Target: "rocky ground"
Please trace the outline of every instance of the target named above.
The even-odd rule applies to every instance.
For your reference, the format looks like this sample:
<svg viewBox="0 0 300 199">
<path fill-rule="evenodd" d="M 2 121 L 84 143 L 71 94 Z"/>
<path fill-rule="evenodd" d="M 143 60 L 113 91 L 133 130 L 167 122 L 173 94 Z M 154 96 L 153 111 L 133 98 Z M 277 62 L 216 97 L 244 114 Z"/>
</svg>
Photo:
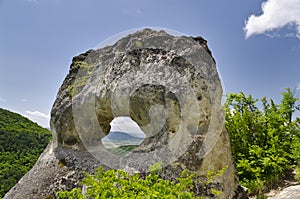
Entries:
<svg viewBox="0 0 300 199">
<path fill-rule="evenodd" d="M 294 177 L 295 173 L 293 172 L 291 172 L 283 179 L 274 187 L 277 187 L 270 190 L 270 191 L 264 194 L 266 198 L 271 199 L 300 199 L 300 182 L 296 181 Z M 251 199 L 255 199 L 258 197 L 254 196 L 252 197 L 249 198 Z"/>
<path fill-rule="evenodd" d="M 294 185 L 296 186 L 291 186 L 284 189 L 273 196 L 269 198 L 276 199 L 299 199 L 300 197 L 300 185 Z"/>
</svg>

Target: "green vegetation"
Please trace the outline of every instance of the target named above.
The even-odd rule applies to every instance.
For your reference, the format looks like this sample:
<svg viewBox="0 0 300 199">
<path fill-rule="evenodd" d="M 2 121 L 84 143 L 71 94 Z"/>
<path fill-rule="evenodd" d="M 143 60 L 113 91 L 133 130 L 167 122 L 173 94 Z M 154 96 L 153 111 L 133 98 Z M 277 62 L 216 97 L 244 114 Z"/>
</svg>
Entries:
<svg viewBox="0 0 300 199">
<path fill-rule="evenodd" d="M 251 95 L 247 96 L 243 93 L 230 93 L 224 106 L 226 115 L 226 126 L 229 132 L 233 156 L 240 180 L 241 184 L 249 189 L 250 193 L 259 197 L 263 197 L 263 193 L 267 191 L 274 186 L 289 172 L 293 169 L 296 171 L 295 179 L 300 180 L 300 118 L 293 120 L 293 112 L 300 110 L 300 106 L 296 104 L 298 99 L 294 97 L 291 88 L 282 93 L 282 98 L 280 104 L 275 104 L 273 100 L 261 99 L 261 104 L 258 104 L 258 100 L 253 98 Z M 93 175 L 85 174 L 86 177 L 83 182 L 87 189 L 84 195 L 81 189 L 76 188 L 70 191 L 63 191 L 58 193 L 59 198 L 100 198 L 104 196 L 110 198 L 120 198 L 121 196 L 127 198 L 139 197 L 156 198 L 192 198 L 196 197 L 193 192 L 193 182 L 206 186 L 213 181 L 216 177 L 221 175 L 225 172 L 226 168 L 218 172 L 208 172 L 204 181 L 195 180 L 195 176 L 188 171 L 184 171 L 180 179 L 175 182 L 160 179 L 158 175 L 152 172 L 143 179 L 136 174 L 132 176 L 123 171 L 116 171 L 112 170 L 104 172 L 101 168 Z M 217 195 L 223 193 L 219 190 L 216 190 L 211 188 L 210 193 Z"/>
<path fill-rule="evenodd" d="M 35 123 L 24 117 L 20 115 L 0 108 L 0 198 L 13 186 L 17 183 L 20 178 L 32 167 L 45 147 L 49 142 L 51 136 L 50 132 L 46 129 L 41 127 Z"/>
<path fill-rule="evenodd" d="M 135 40 L 135 45 L 138 47 L 142 47 L 143 45 L 141 41 L 137 40 L 136 42 Z"/>
<path fill-rule="evenodd" d="M 62 191 L 57 194 L 59 199 L 71 198 L 76 199 L 95 198 L 93 199 L 104 198 L 197 198 L 192 191 L 193 176 L 186 171 L 182 172 L 181 178 L 177 178 L 177 183 L 168 180 L 164 180 L 159 177 L 158 173 L 153 171 L 148 175 L 144 178 L 140 178 L 139 174 L 130 175 L 126 172 L 121 170 L 109 170 L 105 172 L 103 170 L 100 166 L 97 171 L 94 175 L 85 174 L 86 177 L 83 179 L 83 183 L 86 187 L 86 191 L 83 195 L 81 188 L 76 188 L 70 191 Z"/>
<path fill-rule="evenodd" d="M 70 191 L 61 191 L 57 192 L 58 199 L 82 199 L 91 198 L 95 199 L 104 198 L 110 198 L 114 199 L 119 198 L 167 198 L 171 199 L 180 198 L 184 199 L 199 198 L 203 198 L 200 196 L 196 196 L 193 190 L 196 179 L 196 175 L 185 169 L 181 174 L 181 176 L 174 181 L 169 180 L 165 180 L 159 177 L 159 174 L 162 170 L 161 165 L 158 163 L 149 167 L 150 173 L 146 176 L 141 178 L 139 174 L 128 175 L 128 173 L 122 170 L 111 170 L 103 171 L 103 167 L 99 167 L 95 174 L 91 175 L 85 172 L 85 177 L 81 183 L 86 187 L 84 194 L 81 188 L 75 188 Z M 227 168 L 227 166 L 221 170 L 216 172 L 208 172 L 205 180 L 198 180 L 197 182 L 204 186 L 207 186 L 212 183 L 216 177 L 223 175 Z M 212 196 L 216 196 L 223 193 L 222 191 L 212 188 L 210 188 Z"/>
<path fill-rule="evenodd" d="M 262 111 L 257 104 L 258 100 L 253 98 L 251 95 L 247 96 L 242 92 L 238 94 L 233 93 L 229 94 L 225 105 L 226 119 L 226 126 L 230 136 L 232 151 L 241 184 L 248 188 L 252 194 L 260 194 L 266 191 L 279 181 L 284 175 L 296 166 L 300 164 L 300 119 L 292 120 L 293 113 L 300 108 L 297 104 L 297 98 L 294 97 L 291 88 L 282 93 L 281 103 L 276 105 L 272 99 L 268 100 L 265 98 L 261 99 Z"/>
<path fill-rule="evenodd" d="M 125 146 L 120 146 L 115 148 L 111 148 L 107 150 L 117 155 L 122 156 L 126 155 L 127 154 L 137 148 L 138 148 L 138 145 L 123 145 Z"/>
<path fill-rule="evenodd" d="M 92 70 L 94 67 L 95 66 L 82 61 L 78 61 L 71 64 L 75 66 L 74 67 L 79 69 L 74 83 L 68 87 L 68 94 L 71 98 L 72 97 L 78 94 L 83 88 L 87 82 L 90 77 L 92 73 Z"/>
<path fill-rule="evenodd" d="M 295 169 L 295 179 L 300 181 L 300 118 L 293 119 L 293 115 L 300 107 L 298 99 L 294 97 L 291 88 L 282 93 L 281 103 L 277 104 L 271 99 L 262 98 L 260 101 L 242 92 L 228 94 L 226 102 L 224 106 L 226 118 L 225 124 L 229 133 L 234 161 L 242 185 L 248 188 L 251 194 L 260 196 L 274 186 L 288 173 Z M 85 173 L 85 177 L 82 183 L 85 188 L 82 194 L 82 189 L 76 188 L 70 191 L 61 191 L 57 193 L 57 198 L 156 198 L 202 198 L 193 192 L 196 184 L 208 188 L 210 193 L 214 195 L 222 194 L 221 190 L 210 188 L 209 184 L 214 183 L 214 179 L 224 174 L 226 168 L 216 172 L 208 171 L 206 177 L 202 178 L 188 171 L 184 171 L 180 177 L 173 181 L 163 179 L 159 177 L 160 165 L 152 165 L 150 175 L 142 177 L 137 174 L 131 175 L 121 170 L 111 170 L 105 171 L 101 168 L 93 175 Z M 32 122 L 26 118 L 14 113 L 1 109 L 0 111 L 0 198 L 31 168 L 50 139 L 49 131 Z M 119 149 L 118 153 L 129 150 L 131 146 Z"/>
</svg>

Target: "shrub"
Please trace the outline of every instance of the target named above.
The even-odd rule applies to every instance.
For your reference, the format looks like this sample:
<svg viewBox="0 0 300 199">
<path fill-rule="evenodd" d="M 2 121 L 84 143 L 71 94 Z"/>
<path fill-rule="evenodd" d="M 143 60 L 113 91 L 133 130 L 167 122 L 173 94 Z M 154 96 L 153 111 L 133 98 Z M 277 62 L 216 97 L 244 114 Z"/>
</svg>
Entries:
<svg viewBox="0 0 300 199">
<path fill-rule="evenodd" d="M 92 175 L 85 173 L 85 177 L 81 183 L 86 187 L 86 191 L 82 192 L 81 188 L 75 188 L 70 191 L 60 191 L 56 194 L 59 199 L 72 198 L 81 199 L 92 198 L 96 199 L 101 198 L 187 198 L 199 198 L 201 197 L 196 197 L 192 190 L 193 188 L 193 179 L 194 175 L 189 173 L 187 170 L 182 172 L 181 178 L 177 178 L 178 183 L 168 180 L 164 180 L 159 177 L 158 173 L 153 171 L 148 175 L 144 178 L 140 178 L 139 174 L 130 175 L 126 172 L 122 170 L 108 170 L 104 172 L 102 167 L 99 167 L 96 173 Z"/>
<path fill-rule="evenodd" d="M 169 180 L 165 180 L 159 177 L 159 175 L 162 170 L 161 165 L 158 163 L 149 167 L 150 173 L 144 177 L 142 177 L 138 174 L 130 175 L 126 172 L 122 170 L 110 170 L 104 171 L 102 167 L 99 167 L 95 174 L 91 175 L 85 172 L 84 173 L 85 177 L 82 182 L 83 189 L 75 188 L 70 191 L 61 191 L 57 192 L 58 199 L 66 199 L 64 198 L 73 199 L 82 199 L 91 198 L 95 199 L 102 198 L 167 198 L 171 199 L 176 198 L 186 199 L 197 198 L 204 198 L 200 196 L 200 194 L 204 195 L 204 192 L 202 193 L 195 194 L 194 189 L 195 184 L 202 186 L 203 190 L 207 188 L 206 193 L 213 197 L 218 196 L 224 192 L 213 186 L 216 178 L 223 175 L 227 171 L 227 166 L 216 172 L 208 171 L 206 176 L 198 176 L 194 173 L 188 170 L 182 171 L 181 176 L 174 181 Z"/>
<path fill-rule="evenodd" d="M 254 193 L 258 193 L 264 190 L 267 186 L 272 184 L 278 180 L 287 171 L 294 167 L 295 163 L 300 161 L 299 124 L 299 120 L 292 121 L 292 114 L 299 109 L 299 105 L 296 105 L 297 99 L 293 97 L 291 89 L 287 89 L 282 94 L 281 104 L 276 105 L 272 99 L 268 102 L 266 98 L 261 99 L 262 107 L 261 111 L 257 105 L 258 100 L 253 98 L 251 95 L 247 96 L 241 92 L 239 94 L 231 93 L 228 96 L 225 105 L 226 120 L 225 123 L 230 136 L 232 151 L 241 184 L 249 188 L 250 192 Z"/>
</svg>

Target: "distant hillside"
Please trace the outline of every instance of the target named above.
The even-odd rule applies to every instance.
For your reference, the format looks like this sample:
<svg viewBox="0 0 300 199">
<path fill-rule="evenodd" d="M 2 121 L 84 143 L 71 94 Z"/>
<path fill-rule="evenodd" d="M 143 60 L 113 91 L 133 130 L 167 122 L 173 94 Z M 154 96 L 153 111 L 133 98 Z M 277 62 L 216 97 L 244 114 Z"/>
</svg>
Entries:
<svg viewBox="0 0 300 199">
<path fill-rule="evenodd" d="M 105 136 L 102 140 L 105 148 L 111 152 L 118 155 L 122 156 L 127 154 L 135 149 L 143 142 L 144 138 L 137 137 L 124 132 L 116 131 L 112 131 L 114 132 L 110 132 L 106 137 Z"/>
<path fill-rule="evenodd" d="M 103 138 L 103 141 L 109 141 L 109 140 L 113 141 L 128 140 L 143 139 L 143 138 L 136 137 L 128 134 L 128 133 L 117 131 L 113 131 L 115 132 L 110 132 L 107 136 Z"/>
<path fill-rule="evenodd" d="M 17 183 L 20 178 L 32 167 L 38 158 L 41 153 L 49 142 L 51 137 L 50 131 L 44 128 L 24 117 L 16 113 L 11 112 L 7 110 L 0 108 L 0 198 L 13 186 Z"/>
</svg>

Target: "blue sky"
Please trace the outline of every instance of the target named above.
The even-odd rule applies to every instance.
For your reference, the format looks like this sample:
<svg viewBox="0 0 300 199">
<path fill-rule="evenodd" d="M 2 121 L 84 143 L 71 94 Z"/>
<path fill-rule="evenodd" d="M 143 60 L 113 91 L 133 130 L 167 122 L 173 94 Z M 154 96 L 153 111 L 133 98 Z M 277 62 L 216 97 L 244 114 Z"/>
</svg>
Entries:
<svg viewBox="0 0 300 199">
<path fill-rule="evenodd" d="M 15 111 L 27 116 L 43 125 L 48 127 L 49 114 L 57 92 L 68 71 L 72 57 L 93 48 L 106 39 L 120 32 L 135 28 L 146 27 L 159 27 L 172 29 L 194 37 L 200 35 L 208 40 L 208 44 L 216 60 L 219 73 L 223 80 L 225 92 L 237 92 L 241 91 L 259 98 L 266 96 L 274 99 L 278 102 L 281 93 L 287 87 L 296 88 L 300 79 L 300 0 L 270 0 L 266 1 L 256 0 L 231 0 L 227 1 L 211 0 L 187 0 L 183 1 L 169 0 L 111 0 L 106 2 L 97 0 L 0 0 L 0 107 Z"/>
</svg>

